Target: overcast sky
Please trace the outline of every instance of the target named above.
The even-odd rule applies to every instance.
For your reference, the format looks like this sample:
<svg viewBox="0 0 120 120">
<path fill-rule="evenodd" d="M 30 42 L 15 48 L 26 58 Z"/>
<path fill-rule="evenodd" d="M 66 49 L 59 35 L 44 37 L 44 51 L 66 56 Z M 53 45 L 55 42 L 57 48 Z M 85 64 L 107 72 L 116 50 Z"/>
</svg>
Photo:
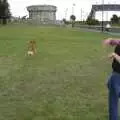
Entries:
<svg viewBox="0 0 120 120">
<path fill-rule="evenodd" d="M 28 15 L 28 11 L 27 11 L 26 7 L 30 5 L 39 5 L 43 4 L 50 5 L 54 5 L 58 8 L 57 9 L 56 15 L 58 20 L 60 20 L 64 18 L 69 19 L 69 18 L 72 13 L 72 11 L 75 15 L 77 19 L 77 20 L 86 19 L 87 16 L 90 12 L 92 5 L 93 4 L 101 4 L 102 2 L 102 0 L 8 0 L 9 4 L 10 4 L 10 8 L 13 16 L 21 16 Z M 106 20 L 111 19 L 109 18 L 113 15 L 111 14 L 116 14 L 120 16 L 120 12 L 116 12 L 110 11 L 112 12 L 104 12 L 104 19 Z M 106 3 L 113 4 L 120 4 L 120 0 L 104 0 L 105 5 Z M 102 20 L 101 19 L 101 12 L 97 12 L 96 15 L 96 19 Z"/>
</svg>

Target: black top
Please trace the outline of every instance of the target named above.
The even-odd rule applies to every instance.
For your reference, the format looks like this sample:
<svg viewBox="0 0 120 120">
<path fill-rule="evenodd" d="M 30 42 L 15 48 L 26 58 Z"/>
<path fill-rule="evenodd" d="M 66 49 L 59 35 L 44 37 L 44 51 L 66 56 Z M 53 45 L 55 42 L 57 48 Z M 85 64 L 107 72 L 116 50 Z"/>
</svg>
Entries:
<svg viewBox="0 0 120 120">
<path fill-rule="evenodd" d="M 112 66 L 113 72 L 115 72 L 120 73 L 120 63 L 115 59 L 113 59 Z M 119 55 L 120 55 L 120 45 L 117 45 L 114 52 Z"/>
</svg>

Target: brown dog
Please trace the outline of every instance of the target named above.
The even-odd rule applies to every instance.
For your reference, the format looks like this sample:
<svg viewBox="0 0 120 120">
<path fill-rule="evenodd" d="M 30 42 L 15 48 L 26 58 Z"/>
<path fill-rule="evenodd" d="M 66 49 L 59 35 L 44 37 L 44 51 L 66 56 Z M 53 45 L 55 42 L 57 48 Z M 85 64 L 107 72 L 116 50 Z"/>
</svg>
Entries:
<svg viewBox="0 0 120 120">
<path fill-rule="evenodd" d="M 28 50 L 27 54 L 30 56 L 35 55 L 37 53 L 36 42 L 35 40 L 32 40 L 28 42 Z"/>
</svg>

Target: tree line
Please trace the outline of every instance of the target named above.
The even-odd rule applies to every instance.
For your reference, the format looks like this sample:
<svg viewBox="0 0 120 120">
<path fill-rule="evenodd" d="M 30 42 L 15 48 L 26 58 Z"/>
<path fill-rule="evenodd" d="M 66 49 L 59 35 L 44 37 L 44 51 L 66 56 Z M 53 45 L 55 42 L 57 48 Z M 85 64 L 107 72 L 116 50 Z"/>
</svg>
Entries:
<svg viewBox="0 0 120 120">
<path fill-rule="evenodd" d="M 120 17 L 118 17 L 118 16 L 114 14 L 111 19 L 112 24 L 120 24 Z"/>
<path fill-rule="evenodd" d="M 74 24 L 77 23 L 83 24 L 94 25 L 100 25 L 101 22 L 99 20 L 95 19 L 92 18 L 88 16 L 88 18 L 84 21 L 74 21 L 76 20 L 76 16 L 75 15 L 71 15 L 70 17 L 70 21 L 67 21 L 64 17 L 63 21 L 65 24 L 69 24 L 72 23 L 72 27 L 74 27 Z M 120 17 L 114 14 L 111 18 L 109 22 L 108 20 L 109 23 L 114 24 L 120 24 Z"/>
<path fill-rule="evenodd" d="M 115 14 L 114 13 L 109 22 L 112 24 L 120 24 L 120 17 Z M 100 23 L 97 19 L 93 19 L 88 17 L 86 21 L 88 23 L 86 24 L 92 25 L 96 25 Z"/>
<path fill-rule="evenodd" d="M 9 7 L 9 4 L 7 0 L 0 0 L 0 24 L 4 24 L 3 25 L 7 24 L 7 20 L 9 19 L 11 15 Z"/>
</svg>

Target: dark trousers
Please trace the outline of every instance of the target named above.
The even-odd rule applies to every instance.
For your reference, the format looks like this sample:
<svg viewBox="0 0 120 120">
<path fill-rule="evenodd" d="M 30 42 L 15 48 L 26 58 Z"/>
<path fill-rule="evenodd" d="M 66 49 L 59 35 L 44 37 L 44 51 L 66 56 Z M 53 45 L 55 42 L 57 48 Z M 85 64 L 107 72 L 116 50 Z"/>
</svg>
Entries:
<svg viewBox="0 0 120 120">
<path fill-rule="evenodd" d="M 120 96 L 120 74 L 115 72 L 113 72 L 108 81 L 109 96 L 109 120 L 118 120 L 118 100 Z"/>
</svg>

